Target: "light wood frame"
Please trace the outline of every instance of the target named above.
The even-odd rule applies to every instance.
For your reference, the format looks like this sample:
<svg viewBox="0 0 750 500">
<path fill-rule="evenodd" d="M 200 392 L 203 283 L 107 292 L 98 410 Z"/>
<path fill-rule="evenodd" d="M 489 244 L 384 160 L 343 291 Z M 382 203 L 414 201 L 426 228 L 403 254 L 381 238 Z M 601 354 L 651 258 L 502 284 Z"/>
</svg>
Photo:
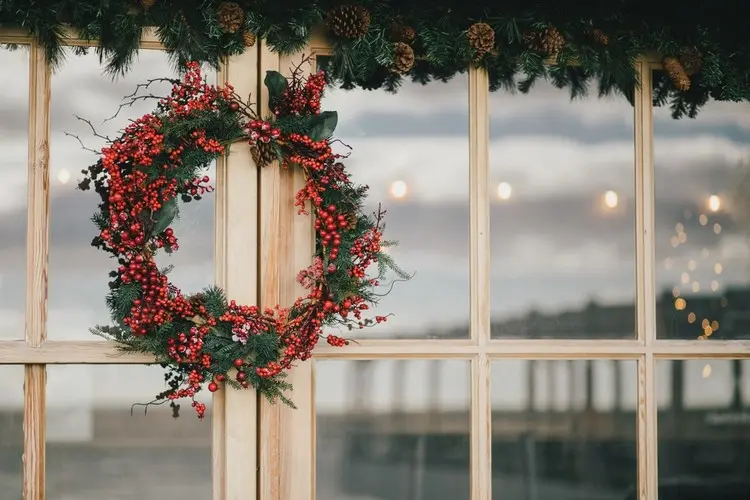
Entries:
<svg viewBox="0 0 750 500">
<path fill-rule="evenodd" d="M 657 499 L 656 362 L 660 359 L 722 358 L 750 358 L 750 341 L 685 341 L 656 339 L 654 248 L 653 121 L 651 99 L 651 70 L 658 67 L 653 58 L 643 58 L 636 62 L 642 84 L 636 93 L 635 110 L 637 337 L 631 340 L 502 340 L 490 338 L 489 271 L 489 118 L 487 74 L 474 68 L 469 71 L 470 163 L 470 275 L 471 291 L 470 338 L 463 340 L 363 340 L 342 350 L 321 345 L 313 360 L 298 366 L 292 374 L 298 410 L 268 404 L 249 391 L 220 391 L 213 396 L 213 500 L 310 500 L 315 498 L 315 431 L 314 364 L 317 359 L 371 359 L 400 358 L 465 359 L 471 363 L 471 499 L 490 500 L 491 496 L 490 361 L 503 358 L 556 359 L 636 359 L 638 368 L 638 406 L 637 417 L 638 482 L 639 500 Z M 147 355 L 122 355 L 108 342 L 53 341 L 46 340 L 46 305 L 49 219 L 49 128 L 50 70 L 42 48 L 22 31 L 0 29 L 0 42 L 30 44 L 27 272 L 26 328 L 24 341 L 0 341 L 0 365 L 25 365 L 23 500 L 45 500 L 45 389 L 47 364 L 142 364 L 154 361 Z M 314 239 L 310 218 L 297 216 L 291 200 L 303 181 L 301 174 L 272 167 L 260 170 L 253 165 L 247 145 L 237 144 L 217 166 L 215 280 L 231 297 L 244 302 L 267 305 L 290 303 L 299 293 L 293 276 L 310 261 Z M 261 80 L 266 69 L 288 70 L 294 58 L 277 56 L 261 43 L 244 54 L 226 61 L 220 75 L 233 83 L 240 95 L 254 94 L 263 112 L 267 97 Z M 322 55 L 328 47 L 316 36 L 308 50 Z M 160 48 L 157 38 L 149 31 L 142 40 L 145 48 Z M 65 38 L 70 45 L 85 45 L 73 32 Z"/>
</svg>

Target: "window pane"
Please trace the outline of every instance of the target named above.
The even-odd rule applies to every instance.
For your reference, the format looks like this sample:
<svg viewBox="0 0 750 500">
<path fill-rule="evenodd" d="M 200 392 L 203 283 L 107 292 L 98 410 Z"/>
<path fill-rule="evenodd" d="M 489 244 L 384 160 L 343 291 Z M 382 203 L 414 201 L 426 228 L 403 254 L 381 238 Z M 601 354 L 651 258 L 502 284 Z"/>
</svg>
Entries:
<svg viewBox="0 0 750 500">
<path fill-rule="evenodd" d="M 4 46 L 0 44 L 0 85 L 3 90 L 0 94 L 0 158 L 0 171 L 4 180 L 0 186 L 0 278 L 0 340 L 24 339 L 26 274 L 27 189 L 29 88 L 29 53 L 26 46 Z"/>
<path fill-rule="evenodd" d="M 671 377 L 657 380 L 659 388 L 670 392 L 672 396 L 670 407 L 660 408 L 658 433 L 659 443 L 659 490 L 661 499 L 697 500 L 702 499 L 742 500 L 750 498 L 750 460 L 750 433 L 748 429 L 750 418 L 750 360 L 690 360 L 686 361 L 660 361 L 671 373 Z"/>
<path fill-rule="evenodd" d="M 159 366 L 104 365 L 48 366 L 47 397 L 47 498 L 85 500 L 161 500 L 167 498 L 179 498 L 183 500 L 205 500 L 211 498 L 211 396 L 202 398 L 208 407 L 204 421 L 199 421 L 188 401 L 181 401 L 180 418 L 174 419 L 169 405 L 149 408 L 146 415 L 142 406 L 130 410 L 133 403 L 150 401 L 154 395 L 164 390 L 163 371 Z"/>
<path fill-rule="evenodd" d="M 352 147 L 352 156 L 345 161 L 353 181 L 370 187 L 365 212 L 377 211 L 379 202 L 387 210 L 385 240 L 398 240 L 398 246 L 389 249 L 397 264 L 414 277 L 407 283 L 396 283 L 390 294 L 381 299 L 376 311 L 382 314 L 395 314 L 386 323 L 364 332 L 338 332 L 346 336 L 397 337 L 467 337 L 469 318 L 469 231 L 468 84 L 466 75 L 461 75 L 446 83 L 431 83 L 427 85 L 405 82 L 396 96 L 381 90 L 376 91 L 327 89 L 322 108 L 340 111 L 335 137 Z M 347 148 L 338 146 L 337 151 L 347 153 Z M 380 292 L 388 290 L 389 283 L 385 283 Z"/>
<path fill-rule="evenodd" d="M 624 97 L 597 99 L 594 87 L 589 98 L 571 101 L 568 89 L 561 90 L 539 81 L 528 95 L 500 92 L 491 94 L 490 192 L 491 198 L 491 305 L 492 337 L 555 338 L 631 338 L 635 336 L 635 227 L 633 110 Z"/>
<path fill-rule="evenodd" d="M 443 360 L 408 360 L 338 361 L 316 361 L 316 477 L 317 499 L 427 500 L 432 499 L 468 500 L 470 496 L 470 367 L 467 361 Z"/>
<path fill-rule="evenodd" d="M 750 103 L 722 103 L 711 101 L 701 110 L 696 119 L 671 119 L 669 106 L 654 108 L 654 143 L 656 210 L 656 241 L 657 333 L 660 338 L 695 339 L 702 335 L 720 339 L 750 338 L 750 238 Z M 664 75 L 658 71 L 655 75 L 656 88 Z"/>
<path fill-rule="evenodd" d="M 0 489 L 4 498 L 21 498 L 22 490 L 23 419 L 24 407 L 24 366 L 0 366 L 0 398 L 3 402 L 3 406 L 0 412 Z"/>
<path fill-rule="evenodd" d="M 101 340 L 87 331 L 94 325 L 111 323 L 104 299 L 108 291 L 108 273 L 118 265 L 107 254 L 89 246 L 97 231 L 90 218 L 97 209 L 99 198 L 94 191 L 78 191 L 77 184 L 81 177 L 81 170 L 97 160 L 97 155 L 83 149 L 77 140 L 64 133 L 79 135 L 87 147 L 99 150 L 105 143 L 96 138 L 87 124 L 76 119 L 76 115 L 90 120 L 100 135 L 116 137 L 129 121 L 153 110 L 157 104 L 154 100 L 140 101 L 133 106 L 124 108 L 116 119 L 104 122 L 115 113 L 124 96 L 132 93 L 136 85 L 149 79 L 175 75 L 165 52 L 150 50 L 141 50 L 138 61 L 126 76 L 115 81 L 103 74 L 98 58 L 94 53 L 69 59 L 53 76 L 51 114 L 51 192 L 49 308 L 48 338 L 58 340 Z M 214 197 L 209 195 L 201 201 L 181 205 L 181 217 L 172 225 L 179 240 L 180 250 L 171 256 L 157 254 L 159 266 L 175 265 L 175 269 L 170 274 L 171 281 L 185 292 L 195 292 L 213 283 Z M 157 95 L 165 95 L 172 86 L 154 84 L 149 88 Z M 215 168 L 211 167 L 207 175 L 214 181 Z M 77 293 L 70 293 L 73 282 Z M 208 73 L 211 80 L 216 75 Z"/>
<path fill-rule="evenodd" d="M 493 499 L 574 500 L 624 500 L 630 492 L 635 490 L 637 469 L 636 411 L 637 401 L 637 370 L 635 361 L 601 360 L 513 360 L 495 361 L 492 366 L 492 439 Z"/>
</svg>

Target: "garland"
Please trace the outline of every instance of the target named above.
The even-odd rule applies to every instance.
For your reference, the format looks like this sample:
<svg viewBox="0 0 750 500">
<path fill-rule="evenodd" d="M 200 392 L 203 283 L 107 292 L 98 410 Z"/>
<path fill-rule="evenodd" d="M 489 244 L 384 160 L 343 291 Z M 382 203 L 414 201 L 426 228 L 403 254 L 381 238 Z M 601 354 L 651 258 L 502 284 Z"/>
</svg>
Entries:
<svg viewBox="0 0 750 500">
<path fill-rule="evenodd" d="M 159 100 L 157 110 L 131 123 L 118 138 L 102 149 L 100 161 L 86 169 L 79 187 L 85 191 L 93 185 L 102 202 L 92 219 L 99 231 L 91 245 L 116 257 L 119 267 L 111 272 L 107 302 L 114 325 L 95 327 L 91 332 L 117 342 L 123 351 L 149 353 L 167 369 L 168 388 L 149 404 L 169 403 L 177 411 L 176 399 L 190 398 L 199 417 L 203 417 L 206 406 L 193 398 L 207 382 L 208 391 L 217 391 L 224 383 L 239 388 L 252 387 L 270 399 L 292 404 L 285 394 L 292 386 L 284 381 L 285 373 L 295 362 L 308 360 L 327 324 L 361 329 L 387 320 L 385 316 L 365 317 L 368 310 L 379 298 L 373 291 L 390 268 L 404 275 L 381 250 L 389 243 L 382 240 L 382 210 L 370 216 L 362 214 L 362 203 L 368 188 L 354 185 L 331 145 L 338 114 L 319 110 L 325 82 L 322 71 L 305 79 L 297 66 L 290 81 L 277 72 L 268 72 L 266 78 L 273 118 L 261 118 L 229 86 L 210 86 L 203 80 L 198 62 L 190 62 L 182 80 L 158 79 L 138 86 L 141 91 L 156 81 L 168 81 L 173 85 L 170 95 Z M 178 215 L 178 200 L 191 203 L 212 190 L 203 170 L 235 141 L 248 141 L 259 167 L 278 159 L 283 168 L 301 168 L 307 178 L 304 187 L 297 193 L 295 204 L 303 214 L 310 205 L 315 214 L 316 250 L 312 266 L 299 272 L 297 280 L 308 291 L 288 308 L 263 309 L 228 301 L 222 289 L 212 286 L 195 295 L 184 295 L 167 280 L 168 269 L 159 269 L 154 259 L 159 249 L 171 254 L 180 247 L 171 224 Z M 327 344 L 341 347 L 348 342 L 340 336 L 326 335 Z M 373 262 L 379 264 L 378 278 L 367 277 L 366 271 Z M 130 102 L 153 96 L 135 93 Z"/>
<path fill-rule="evenodd" d="M 345 87 L 380 88 L 396 91 L 405 77 L 423 83 L 433 80 L 446 80 L 474 65 L 487 69 L 492 90 L 507 88 L 527 92 L 540 77 L 550 79 L 556 86 L 569 88 L 573 97 L 585 95 L 591 82 L 596 82 L 598 94 L 620 93 L 631 99 L 638 81 L 633 62 L 639 54 L 656 53 L 662 55 L 667 78 L 660 78 L 654 96 L 657 105 L 670 105 L 675 117 L 694 116 L 708 100 L 741 101 L 750 99 L 750 49 L 744 17 L 737 14 L 735 1 L 686 4 L 672 0 L 656 2 L 641 0 L 598 2 L 583 0 L 509 0 L 504 2 L 436 0 L 362 0 L 347 5 L 335 0 L 236 0 L 130 0 L 103 2 L 99 0 L 48 0 L 44 1 L 6 0 L 0 3 L 0 26 L 24 27 L 42 43 L 53 65 L 61 63 L 64 28 L 71 25 L 86 39 L 99 41 L 96 49 L 113 75 L 126 71 L 134 60 L 144 28 L 155 26 L 159 39 L 180 66 L 191 60 L 217 65 L 227 56 L 239 54 L 262 38 L 273 51 L 288 55 L 304 49 L 315 27 L 322 27 L 333 49 L 327 71 L 330 80 Z"/>
</svg>

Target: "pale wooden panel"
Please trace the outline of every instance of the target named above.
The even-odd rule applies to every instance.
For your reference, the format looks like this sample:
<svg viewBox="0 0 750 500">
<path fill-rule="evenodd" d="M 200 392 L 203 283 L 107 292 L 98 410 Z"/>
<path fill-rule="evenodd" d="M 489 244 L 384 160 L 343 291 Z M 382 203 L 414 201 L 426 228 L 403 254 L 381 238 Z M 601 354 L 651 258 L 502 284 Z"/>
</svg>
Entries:
<svg viewBox="0 0 750 500">
<path fill-rule="evenodd" d="M 225 257 L 221 259 L 223 268 L 232 271 L 225 274 L 225 287 L 229 298 L 245 304 L 255 304 L 257 300 L 257 199 L 258 185 L 257 170 L 252 163 L 249 145 L 245 143 L 235 143 L 226 159 L 225 177 L 224 224 L 226 228 Z M 257 457 L 256 453 L 257 437 L 257 394 L 251 390 L 235 390 L 227 388 L 224 395 L 224 437 L 224 448 L 223 459 L 215 459 L 214 465 L 224 469 L 223 497 L 218 485 L 214 487 L 214 497 L 226 500 L 251 500 L 255 498 Z M 257 72 L 258 50 L 249 50 L 243 54 L 229 59 L 225 75 L 232 84 L 239 95 L 244 96 L 255 93 L 259 76 Z"/>
<path fill-rule="evenodd" d="M 27 264 L 26 333 L 26 340 L 33 347 L 39 347 L 46 338 L 47 289 L 49 241 L 49 135 L 50 113 L 50 70 L 47 64 L 44 49 L 35 44 L 31 47 L 31 55 L 29 83 L 29 136 L 28 181 Z"/>
<path fill-rule="evenodd" d="M 46 375 L 46 369 L 44 365 L 26 365 L 25 370 L 24 397 L 24 452 L 22 460 L 23 464 L 23 500 L 45 500 L 46 434 L 46 399 L 45 395 Z"/>
<path fill-rule="evenodd" d="M 472 376 L 471 381 L 471 496 L 472 500 L 492 500 L 492 445 L 490 379 L 490 358 L 482 354 L 472 360 L 471 369 Z"/>
<path fill-rule="evenodd" d="M 469 71 L 469 133 L 470 189 L 470 279 L 471 287 L 470 306 L 471 310 L 470 319 L 471 338 L 481 345 L 485 345 L 490 339 L 490 242 L 489 233 L 490 229 L 489 194 L 489 107 L 488 100 L 489 86 L 488 75 L 486 71 L 472 67 Z"/>
</svg>

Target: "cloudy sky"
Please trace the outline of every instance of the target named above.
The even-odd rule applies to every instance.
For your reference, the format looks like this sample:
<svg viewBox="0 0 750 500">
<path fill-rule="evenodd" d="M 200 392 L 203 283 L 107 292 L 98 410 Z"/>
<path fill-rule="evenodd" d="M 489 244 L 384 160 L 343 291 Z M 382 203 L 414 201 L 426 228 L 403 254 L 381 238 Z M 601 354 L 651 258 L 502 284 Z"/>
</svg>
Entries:
<svg viewBox="0 0 750 500">
<path fill-rule="evenodd" d="M 603 304 L 632 304 L 635 296 L 633 110 L 624 100 L 586 100 L 571 102 L 566 93 L 540 83 L 530 95 L 495 93 L 490 98 L 491 130 L 490 159 L 491 182 L 492 312 L 497 321 L 523 315 L 532 309 L 553 312 L 580 307 L 594 299 Z M 468 93 L 465 76 L 446 84 L 406 85 L 399 94 L 331 91 L 323 107 L 341 111 L 337 136 L 355 149 L 348 165 L 356 181 L 371 186 L 371 209 L 381 200 L 388 210 L 386 237 L 401 242 L 392 253 L 404 270 L 416 273 L 411 283 L 397 285 L 381 304 L 380 311 L 396 314 L 386 326 L 370 332 L 374 336 L 408 335 L 425 337 L 468 325 Z M 737 215 L 743 203 L 745 163 L 750 156 L 750 109 L 747 104 L 710 104 L 695 121 L 672 121 L 667 110 L 656 110 L 656 171 L 657 285 L 660 291 L 680 287 L 683 295 L 746 285 L 750 276 L 746 219 Z M 72 58 L 53 76 L 51 120 L 51 232 L 48 338 L 56 340 L 93 340 L 87 327 L 108 321 L 104 298 L 111 260 L 88 245 L 95 232 L 87 217 L 95 211 L 95 196 L 75 190 L 81 169 L 96 159 L 64 131 L 79 135 L 89 148 L 102 145 L 74 115 L 91 119 L 101 134 L 114 135 L 130 117 L 138 117 L 153 106 L 136 106 L 114 121 L 102 123 L 139 81 L 171 73 L 164 54 L 144 50 L 137 65 L 126 77 L 113 83 L 102 73 L 95 55 Z M 0 51 L 4 92 L 0 96 L 0 169 L 4 173 L 0 204 L 0 339 L 23 337 L 27 156 L 27 126 L 26 53 Z M 58 367 L 49 381 L 50 407 L 74 400 L 81 404 L 125 404 L 159 390 L 159 379 L 151 369 L 135 367 Z M 172 280 L 185 291 L 196 291 L 213 278 L 213 197 L 187 208 L 176 230 L 181 242 L 180 253 L 162 261 L 176 264 Z M 343 408 L 348 390 L 340 384 L 348 362 L 320 362 L 321 407 Z M 455 361 L 443 365 L 445 404 L 466 405 L 467 366 Z M 504 380 L 524 380 L 524 361 L 509 361 L 497 366 Z M 426 385 L 429 369 L 413 361 L 411 381 L 418 392 Z M 497 395 L 498 405 L 519 406 L 525 399 L 525 390 L 507 392 Z M 723 368 L 714 368 L 712 377 L 728 387 Z M 102 380 L 122 384 L 115 398 Z M 608 380 L 612 365 L 602 363 L 600 380 Z M 392 189 L 399 180 L 406 196 L 395 197 Z M 608 383 L 602 383 L 602 405 L 607 405 Z M 70 389 L 72 381 L 97 381 Z M 0 367 L 1 371 L 20 373 L 15 367 Z M 567 388 L 555 393 L 565 401 Z M 15 402 L 20 392 L 8 388 Z M 127 384 L 118 374 L 128 370 Z"/>
</svg>

